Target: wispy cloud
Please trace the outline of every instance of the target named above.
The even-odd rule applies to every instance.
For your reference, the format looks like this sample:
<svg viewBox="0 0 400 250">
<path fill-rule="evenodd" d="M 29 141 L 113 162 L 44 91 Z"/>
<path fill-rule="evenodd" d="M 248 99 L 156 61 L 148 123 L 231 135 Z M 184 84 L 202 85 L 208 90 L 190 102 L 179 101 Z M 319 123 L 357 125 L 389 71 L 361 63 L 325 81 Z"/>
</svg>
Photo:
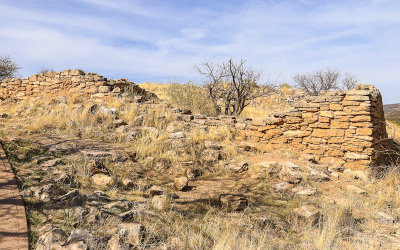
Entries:
<svg viewBox="0 0 400 250">
<path fill-rule="evenodd" d="M 226 1 L 195 0 L 191 1 L 131 0 L 117 0 L 113 1 L 97 0 L 49 1 L 3 0 L 0 5 L 0 54 L 8 54 L 20 64 L 23 75 L 30 75 L 45 67 L 61 70 L 67 68 L 79 68 L 100 73 L 110 77 L 128 77 L 134 81 L 165 81 L 174 77 L 184 80 L 196 78 L 193 65 L 208 59 L 221 60 L 228 58 L 245 58 L 254 66 L 264 69 L 267 77 L 276 78 L 291 83 L 291 77 L 294 73 L 330 67 L 355 74 L 362 82 L 374 84 L 380 88 L 387 103 L 399 101 L 396 92 L 400 93 L 399 75 L 400 49 L 398 45 L 400 41 L 400 2 L 393 0 L 356 0 L 344 1 L 290 0 L 276 1 L 270 0 Z"/>
</svg>

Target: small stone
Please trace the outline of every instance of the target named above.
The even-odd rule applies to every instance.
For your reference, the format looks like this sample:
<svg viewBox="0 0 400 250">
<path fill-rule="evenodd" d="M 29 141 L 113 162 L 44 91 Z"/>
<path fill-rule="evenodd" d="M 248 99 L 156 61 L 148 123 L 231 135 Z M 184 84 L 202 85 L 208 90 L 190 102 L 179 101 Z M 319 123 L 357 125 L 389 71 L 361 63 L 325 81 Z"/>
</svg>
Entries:
<svg viewBox="0 0 400 250">
<path fill-rule="evenodd" d="M 168 139 L 181 139 L 185 138 L 185 136 L 183 132 L 177 132 L 169 134 Z"/>
<path fill-rule="evenodd" d="M 188 178 L 184 176 L 178 178 L 175 178 L 174 182 L 174 185 L 176 189 L 176 190 L 181 191 L 182 191 L 186 188 L 188 187 Z"/>
<path fill-rule="evenodd" d="M 42 250 L 55 249 L 60 248 L 67 238 L 66 234 L 65 233 L 62 229 L 58 228 L 53 228 L 52 230 L 46 233 L 39 237 L 36 248 L 38 250 Z"/>
<path fill-rule="evenodd" d="M 292 185 L 287 182 L 280 182 L 282 183 L 278 183 L 273 186 L 274 193 L 275 192 L 284 192 L 288 190 Z"/>
<path fill-rule="evenodd" d="M 248 170 L 249 164 L 246 162 L 243 161 L 238 163 L 236 162 L 232 163 L 228 165 L 227 164 L 227 168 L 231 171 L 236 173 L 240 173 L 244 172 Z"/>
<path fill-rule="evenodd" d="M 123 178 L 121 182 L 122 187 L 126 189 L 131 189 L 135 187 L 135 184 L 132 179 L 128 178 Z"/>
<path fill-rule="evenodd" d="M 161 210 L 165 209 L 167 205 L 167 196 L 165 195 L 159 195 L 152 197 L 151 201 L 151 205 L 154 209 Z"/>
<path fill-rule="evenodd" d="M 118 233 L 119 241 L 125 243 L 131 244 L 135 246 L 139 246 L 143 241 L 145 236 L 145 227 L 142 225 L 138 223 L 125 223 L 121 225 L 121 228 Z"/>
<path fill-rule="evenodd" d="M 61 201 L 70 200 L 75 197 L 79 195 L 79 190 L 76 189 L 76 190 L 69 191 L 69 192 L 57 198 L 57 200 Z"/>
<path fill-rule="evenodd" d="M 220 150 L 224 147 L 220 144 L 216 143 L 212 141 L 206 141 L 204 142 L 205 148 L 207 148 L 215 150 Z"/>
<path fill-rule="evenodd" d="M 367 175 L 364 171 L 358 170 L 352 171 L 354 170 L 349 169 L 345 169 L 343 172 L 345 175 L 351 178 L 363 181 L 364 182 L 368 182 L 369 180 L 368 176 Z"/>
<path fill-rule="evenodd" d="M 77 196 L 77 197 L 72 198 L 70 204 L 71 207 L 82 206 L 83 204 L 83 199 L 82 201 L 81 197 Z"/>
<path fill-rule="evenodd" d="M 279 176 L 282 180 L 290 183 L 291 184 L 299 184 L 302 180 L 302 176 L 300 173 L 296 172 L 291 169 L 287 167 L 283 167 L 281 171 L 279 172 Z"/>
<path fill-rule="evenodd" d="M 304 220 L 304 221 L 314 223 L 319 219 L 320 215 L 320 211 L 316 208 L 313 206 L 309 205 L 294 209 L 293 211 L 296 216 L 298 216 L 298 218 Z"/>
<path fill-rule="evenodd" d="M 188 168 L 186 171 L 186 175 L 189 180 L 192 180 L 196 178 L 197 177 L 202 175 L 202 173 L 200 169 L 192 168 Z"/>
<path fill-rule="evenodd" d="M 163 190 L 161 187 L 154 185 L 149 189 L 149 192 L 150 196 L 154 196 L 163 194 L 164 191 Z"/>
<path fill-rule="evenodd" d="M 386 223 L 393 223 L 395 222 L 395 218 L 392 216 L 383 212 L 376 212 L 375 215 L 377 218 L 379 220 Z"/>
<path fill-rule="evenodd" d="M 248 205 L 248 201 L 246 197 L 247 196 L 242 195 L 232 194 L 222 194 L 219 196 L 219 200 L 221 205 L 222 210 L 229 212 L 243 211 L 247 206 Z"/>
<path fill-rule="evenodd" d="M 266 162 L 262 162 L 258 163 L 258 166 L 260 166 L 266 169 L 267 174 L 271 177 L 277 176 L 280 171 L 282 170 L 282 166 L 276 161 L 264 161 Z"/>
<path fill-rule="evenodd" d="M 116 201 L 108 204 L 104 206 L 104 208 L 109 209 L 115 209 L 128 210 L 132 208 L 133 206 L 132 202 L 126 200 L 122 200 L 120 201 Z"/>
<path fill-rule="evenodd" d="M 323 182 L 330 181 L 330 180 L 329 176 L 324 173 L 319 172 L 315 170 L 312 170 L 309 176 L 308 177 L 309 180 L 316 182 Z"/>
<path fill-rule="evenodd" d="M 295 188 L 291 191 L 298 195 L 303 196 L 311 196 L 317 194 L 317 189 L 315 188 L 307 188 L 297 187 L 299 188 Z"/>
<path fill-rule="evenodd" d="M 144 118 L 143 116 L 137 116 L 133 119 L 132 124 L 132 125 L 136 127 L 143 126 Z"/>
<path fill-rule="evenodd" d="M 103 174 L 94 174 L 96 175 L 92 176 L 92 180 L 94 184 L 95 185 L 103 189 L 107 189 L 114 185 L 115 184 L 115 180 L 113 177 Z"/>
<path fill-rule="evenodd" d="M 346 189 L 347 191 L 355 193 L 365 195 L 363 194 L 367 194 L 368 193 L 364 190 L 353 185 L 346 185 Z"/>
<path fill-rule="evenodd" d="M 127 125 L 127 124 L 124 120 L 120 119 L 115 119 L 117 120 L 113 120 L 113 123 L 112 121 L 114 128 L 116 128 Z"/>
<path fill-rule="evenodd" d="M 77 229 L 73 229 L 68 239 L 67 240 L 66 244 L 69 244 L 73 242 L 83 241 L 84 243 L 89 245 L 93 243 L 94 239 L 94 237 L 88 230 L 79 228 Z"/>
</svg>

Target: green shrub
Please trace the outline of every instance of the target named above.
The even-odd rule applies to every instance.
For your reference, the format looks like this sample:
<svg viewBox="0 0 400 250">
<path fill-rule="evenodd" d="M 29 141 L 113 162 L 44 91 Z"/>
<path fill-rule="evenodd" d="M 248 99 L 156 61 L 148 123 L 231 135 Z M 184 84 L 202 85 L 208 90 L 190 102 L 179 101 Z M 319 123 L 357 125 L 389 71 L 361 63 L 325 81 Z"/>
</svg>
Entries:
<svg viewBox="0 0 400 250">
<path fill-rule="evenodd" d="M 212 116 L 216 115 L 216 111 L 214 107 L 213 103 L 211 99 L 204 88 L 198 85 L 197 85 L 190 82 L 186 83 L 173 83 L 169 85 L 165 92 L 169 101 L 172 104 L 177 107 L 182 108 L 190 109 L 193 113 L 197 113 L 205 115 Z"/>
</svg>

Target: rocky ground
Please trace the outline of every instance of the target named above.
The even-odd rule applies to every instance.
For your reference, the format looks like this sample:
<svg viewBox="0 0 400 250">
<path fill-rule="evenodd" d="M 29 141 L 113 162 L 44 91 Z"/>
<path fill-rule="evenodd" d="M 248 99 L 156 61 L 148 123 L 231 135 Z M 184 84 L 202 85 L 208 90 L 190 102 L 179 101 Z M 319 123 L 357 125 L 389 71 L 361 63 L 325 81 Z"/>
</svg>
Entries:
<svg viewBox="0 0 400 250">
<path fill-rule="evenodd" d="M 15 171 L 26 206 L 32 249 L 230 249 L 303 248 L 315 249 L 338 248 L 350 249 L 379 248 L 396 248 L 400 243 L 400 217 L 399 174 L 394 167 L 378 174 L 371 170 L 353 171 L 339 165 L 322 165 L 314 157 L 289 150 L 273 150 L 262 145 L 242 142 L 228 128 L 199 126 L 187 118 L 191 111 L 170 108 L 168 104 L 143 100 L 139 98 L 98 102 L 70 99 L 64 97 L 34 102 L 2 103 L 0 107 L 1 118 L 0 129 L 1 140 Z"/>
</svg>

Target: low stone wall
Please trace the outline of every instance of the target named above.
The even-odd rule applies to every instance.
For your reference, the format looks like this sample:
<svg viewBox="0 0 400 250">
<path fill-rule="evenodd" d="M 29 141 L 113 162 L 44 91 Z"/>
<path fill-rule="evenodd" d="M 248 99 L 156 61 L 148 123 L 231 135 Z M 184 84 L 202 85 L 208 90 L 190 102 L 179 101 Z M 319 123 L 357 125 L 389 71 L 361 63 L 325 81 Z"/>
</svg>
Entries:
<svg viewBox="0 0 400 250">
<path fill-rule="evenodd" d="M 232 117 L 227 117 L 216 120 L 212 118 L 201 119 L 194 117 L 193 122 L 209 126 L 216 126 L 225 124 L 233 128 L 238 135 L 242 135 L 246 141 L 264 143 L 276 148 L 292 148 L 298 150 L 302 153 L 316 156 L 322 163 L 344 165 L 349 168 L 355 169 L 385 163 L 384 156 L 381 151 L 381 147 L 387 136 L 381 93 L 374 87 L 370 85 L 358 85 L 355 90 L 345 91 L 329 91 L 320 96 L 309 96 L 303 101 L 298 103 L 290 110 L 283 112 L 276 112 L 269 118 L 261 122 L 248 121 L 244 120 L 240 121 Z"/>
<path fill-rule="evenodd" d="M 207 118 L 199 115 L 195 116 L 185 114 L 183 119 L 200 125 L 213 126 L 228 126 L 239 136 L 243 137 L 246 141 L 268 144 L 275 148 L 292 148 L 317 157 L 321 162 L 329 164 L 340 164 L 353 169 L 373 165 L 385 163 L 385 155 L 381 153 L 382 146 L 387 136 L 383 107 L 381 94 L 376 88 L 370 85 L 359 85 L 355 90 L 345 91 L 329 91 L 320 96 L 310 96 L 297 104 L 290 110 L 275 113 L 261 123 L 249 120 L 238 120 L 233 117 Z M 67 70 L 60 72 L 48 72 L 34 75 L 24 79 L 6 79 L 0 82 L 0 99 L 23 99 L 32 97 L 66 95 L 80 95 L 97 98 L 101 98 L 109 96 L 121 96 L 130 92 L 146 98 L 157 98 L 154 94 L 148 92 L 126 79 L 110 80 L 100 75 L 93 73 L 86 73 L 80 70 Z"/>
<path fill-rule="evenodd" d="M 49 96 L 68 95 L 80 95 L 89 97 L 100 98 L 111 96 L 119 96 L 122 92 L 127 91 L 145 96 L 148 98 L 154 95 L 140 88 L 135 84 L 126 79 L 111 80 L 95 73 L 87 73 L 78 69 L 73 70 L 67 70 L 60 72 L 47 72 L 33 75 L 33 76 L 22 79 L 6 79 L 0 82 L 0 99 L 24 99 L 34 97 L 39 97 L 43 95 Z"/>
</svg>

